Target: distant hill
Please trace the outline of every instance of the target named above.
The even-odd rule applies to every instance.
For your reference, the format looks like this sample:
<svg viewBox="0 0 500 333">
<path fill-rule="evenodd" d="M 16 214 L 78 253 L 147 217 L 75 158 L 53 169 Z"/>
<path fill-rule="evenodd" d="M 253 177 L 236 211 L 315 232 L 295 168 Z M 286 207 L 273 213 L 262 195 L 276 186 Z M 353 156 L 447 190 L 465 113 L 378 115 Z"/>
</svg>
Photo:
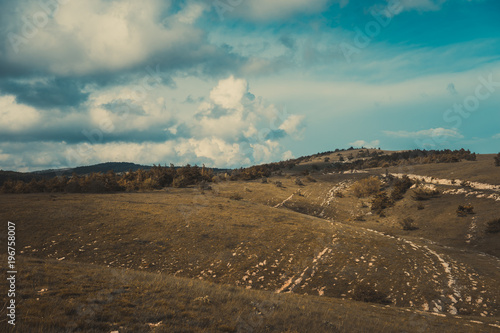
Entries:
<svg viewBox="0 0 500 333">
<path fill-rule="evenodd" d="M 94 165 L 86 166 L 82 166 L 74 168 L 64 169 L 54 169 L 38 171 L 32 172 L 32 174 L 41 175 L 47 177 L 52 177 L 55 175 L 62 176 L 64 175 L 69 176 L 75 173 L 78 175 L 83 175 L 93 173 L 99 173 L 97 172 L 105 173 L 109 171 L 113 171 L 116 173 L 126 172 L 130 170 L 135 171 L 139 169 L 147 170 L 151 169 L 151 166 L 141 165 L 133 163 L 127 162 L 107 162 Z"/>
<path fill-rule="evenodd" d="M 132 170 L 135 171 L 141 169 L 146 171 L 151 169 L 153 166 L 134 164 L 136 163 L 124 162 L 108 162 L 87 166 L 82 166 L 73 168 L 55 169 L 50 169 L 24 173 L 20 172 L 0 170 L 0 186 L 8 179 L 16 181 L 20 180 L 25 182 L 29 182 L 33 179 L 40 180 L 45 178 L 48 179 L 58 176 L 66 176 L 68 177 L 75 173 L 80 176 L 95 173 L 105 173 L 109 171 L 113 171 L 118 174 Z M 213 168 L 213 172 L 226 172 L 231 170 L 229 169 L 219 169 Z"/>
<path fill-rule="evenodd" d="M 125 172 L 130 170 L 135 171 L 139 169 L 147 170 L 151 169 L 151 166 L 142 165 L 126 162 L 108 162 L 94 165 L 77 167 L 76 168 L 54 169 L 43 170 L 25 173 L 10 171 L 0 171 L 0 186 L 8 179 L 15 180 L 21 180 L 25 182 L 29 182 L 33 179 L 40 180 L 44 178 L 52 178 L 58 176 L 71 176 L 74 172 L 78 175 L 84 175 L 92 173 L 99 173 L 97 172 L 105 173 L 111 170 L 117 173 Z"/>
</svg>

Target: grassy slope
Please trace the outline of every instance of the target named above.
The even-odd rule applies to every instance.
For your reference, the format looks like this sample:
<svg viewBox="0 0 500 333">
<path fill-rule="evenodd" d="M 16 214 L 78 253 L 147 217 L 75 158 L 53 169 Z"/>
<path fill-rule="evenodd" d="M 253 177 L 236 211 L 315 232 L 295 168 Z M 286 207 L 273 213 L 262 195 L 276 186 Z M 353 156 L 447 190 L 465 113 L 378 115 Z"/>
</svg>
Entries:
<svg viewBox="0 0 500 333">
<path fill-rule="evenodd" d="M 77 331 L 92 332 L 109 332 L 115 330 L 122 332 L 349 332 L 472 332 L 497 332 L 492 320 L 483 320 L 479 324 L 475 318 L 456 318 L 436 316 L 431 314 L 337 299 L 254 291 L 189 279 L 122 269 L 107 269 L 103 266 L 28 258 L 21 255 L 18 265 L 23 267 L 18 276 L 18 321 L 16 327 L 4 331 L 52 333 Z M 5 256 L 1 256 L 1 260 L 6 261 Z M 2 290 L 6 283 L 2 280 Z"/>
<path fill-rule="evenodd" d="M 482 315 L 480 321 L 498 324 L 500 294 L 496 287 L 500 278 L 499 260 L 477 251 L 500 255 L 498 235 L 484 235 L 485 222 L 499 213 L 499 202 L 456 195 L 446 195 L 424 202 L 425 209 L 419 211 L 409 194 L 388 211 L 384 218 L 370 214 L 369 198 L 357 199 L 350 193 L 349 185 L 367 174 L 315 175 L 317 183 L 302 178 L 304 186 L 295 185 L 295 177 L 273 177 L 270 181 L 280 180 L 284 187 L 254 182 L 224 182 L 214 185 L 214 190 L 203 193 L 193 189 L 170 189 L 166 192 L 98 195 L 43 194 L 29 195 L 3 195 L 0 219 L 16 220 L 18 231 L 18 250 L 22 250 L 21 257 L 40 258 L 40 263 L 27 258 L 25 272 L 38 271 L 25 277 L 26 283 L 34 284 L 41 273 L 54 287 L 69 283 L 70 276 L 92 286 L 96 294 L 110 274 L 127 276 L 147 285 L 138 287 L 153 295 L 152 281 L 170 286 L 185 283 L 198 285 L 215 299 L 223 296 L 236 300 L 230 316 L 217 316 L 207 303 L 192 301 L 205 293 L 188 298 L 186 288 L 174 292 L 185 304 L 144 305 L 136 322 L 124 320 L 128 308 L 139 309 L 138 305 L 109 302 L 110 318 L 102 318 L 94 328 L 95 316 L 85 320 L 86 312 L 79 305 L 89 303 L 87 292 L 77 290 L 77 282 L 64 291 L 67 295 L 51 294 L 46 307 L 33 306 L 33 296 L 26 296 L 26 309 L 44 312 L 52 306 L 62 308 L 58 326 L 75 313 L 65 305 L 77 307 L 77 326 L 101 330 L 121 326 L 143 331 L 147 322 L 163 321 L 163 329 L 194 331 L 225 330 L 236 330 L 239 322 L 232 314 L 246 315 L 246 302 L 274 301 L 277 294 L 269 293 L 280 289 L 286 292 L 342 298 L 278 296 L 288 298 L 273 315 L 258 320 L 261 325 L 271 322 L 275 330 L 304 331 L 304 327 L 314 327 L 311 318 L 327 323 L 316 330 L 365 331 L 368 325 L 391 331 L 396 329 L 382 313 L 400 310 L 378 306 L 374 307 L 361 303 L 350 303 L 348 299 L 385 303 L 388 299 L 394 305 L 416 309 L 439 307 L 446 313 L 456 308 L 460 315 Z M 446 178 L 445 173 L 452 165 L 456 178 L 494 183 L 496 169 L 486 164 L 488 160 L 480 156 L 479 162 L 416 166 L 410 173 Z M 476 215 L 463 218 L 455 217 L 456 205 L 471 201 L 475 207 Z M 417 314 L 413 310 L 407 314 L 419 319 L 407 330 L 416 332 L 425 321 L 440 322 L 440 317 Z M 411 232 L 402 230 L 397 221 L 406 216 L 413 216 L 419 229 Z M 352 313 L 330 319 L 328 310 L 332 305 L 347 307 L 352 304 Z M 294 313 L 292 302 L 314 304 L 314 313 L 302 310 L 301 314 Z M 477 178 L 471 173 L 469 163 L 477 163 L 477 168 L 491 175 Z M 47 324 L 35 315 L 27 321 L 43 331 Z M 465 241 L 473 220 L 477 228 L 471 243 Z M 74 274 L 78 267 L 66 262 L 84 263 L 85 274 Z M 65 273 L 67 281 L 58 280 L 51 271 Z M 155 317 L 147 314 L 165 308 L 166 314 Z M 144 299 L 130 294 L 126 301 L 134 303 Z M 346 196 L 338 199 L 331 194 L 340 189 Z M 189 309 L 187 319 L 177 309 Z M 240 201 L 228 199 L 235 194 L 242 196 Z M 165 274 L 194 280 L 176 279 Z M 357 309 L 367 311 L 355 315 Z M 267 291 L 255 294 L 255 289 Z M 369 170 L 377 174 L 383 170 Z M 360 322 L 353 319 L 362 315 Z"/>
<path fill-rule="evenodd" d="M 425 202 L 425 210 L 418 210 L 410 193 L 393 207 L 386 210 L 387 217 L 382 218 L 370 212 L 370 198 L 357 199 L 350 191 L 349 184 L 367 174 L 346 175 L 315 176 L 323 181 L 313 182 L 304 181 L 304 186 L 295 185 L 294 178 L 280 177 L 284 187 L 278 188 L 272 184 L 248 183 L 231 183 L 224 186 L 223 195 L 238 192 L 247 200 L 265 203 L 273 206 L 283 202 L 282 208 L 339 221 L 344 225 L 353 226 L 348 236 L 344 235 L 339 239 L 344 240 L 341 250 L 347 256 L 339 258 L 339 249 L 335 249 L 334 258 L 323 258 L 329 265 L 333 264 L 334 270 L 320 269 L 326 281 L 343 275 L 343 264 L 351 262 L 357 255 L 360 264 L 367 260 L 360 260 L 361 256 L 375 258 L 374 267 L 389 267 L 389 271 L 373 277 L 373 266 L 350 274 L 358 274 L 357 280 L 371 281 L 375 280 L 389 290 L 398 305 L 407 306 L 412 302 L 417 307 L 425 306 L 426 301 L 441 300 L 446 304 L 446 296 L 454 293 L 447 287 L 448 281 L 440 260 L 434 253 L 438 254 L 444 261 L 451 265 L 450 274 L 459 281 L 457 288 L 462 290 L 462 298 L 470 300 L 468 305 L 461 302 L 454 306 L 462 313 L 472 312 L 477 314 L 484 312 L 498 314 L 498 302 L 500 295 L 495 287 L 500 279 L 500 262 L 497 258 L 485 255 L 481 251 L 499 255 L 498 234 L 490 235 L 483 233 L 487 221 L 498 214 L 500 203 L 485 199 L 467 199 L 475 205 L 477 214 L 461 218 L 457 217 L 455 211 L 458 204 L 466 202 L 463 196 L 447 195 Z M 419 229 L 414 231 L 403 231 L 398 222 L 407 215 L 414 218 Z M 473 217 L 478 225 L 471 243 L 466 243 L 466 235 Z M 385 240 L 380 243 L 372 237 L 373 233 L 368 230 L 375 230 L 386 234 L 391 241 Z M 488 309 L 484 310 L 484 304 L 481 300 L 485 294 L 489 295 Z M 342 199 L 330 195 L 339 189 L 345 194 Z M 329 293 L 327 288 L 325 295 L 339 296 L 339 294 Z M 352 280 L 349 274 L 345 274 L 346 280 Z M 411 241 L 416 247 L 410 245 L 405 241 Z M 412 287 L 404 288 L 408 282 Z M 436 276 L 443 280 L 436 282 Z M 387 258 L 389 262 L 384 262 L 382 258 Z M 477 301 L 482 306 L 474 306 Z M 405 276 L 406 272 L 412 276 Z"/>
<path fill-rule="evenodd" d="M 458 179 L 497 185 L 500 185 L 500 167 L 495 167 L 493 158 L 495 154 L 486 154 L 484 155 L 477 155 L 477 161 L 463 161 L 458 163 L 444 164 L 433 164 L 417 165 L 403 168 L 393 167 L 389 167 L 389 172 L 415 174 L 432 176 L 437 178 L 452 179 Z"/>
</svg>

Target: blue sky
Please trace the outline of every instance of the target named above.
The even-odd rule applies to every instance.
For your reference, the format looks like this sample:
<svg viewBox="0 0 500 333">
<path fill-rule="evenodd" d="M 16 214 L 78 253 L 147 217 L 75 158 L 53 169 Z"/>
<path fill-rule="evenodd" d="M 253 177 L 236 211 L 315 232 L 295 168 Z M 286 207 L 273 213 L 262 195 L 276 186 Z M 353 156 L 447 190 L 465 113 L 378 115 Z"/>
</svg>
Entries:
<svg viewBox="0 0 500 333">
<path fill-rule="evenodd" d="M 145 164 L 203 164 L 218 167 L 236 167 L 268 162 L 351 146 L 380 147 L 386 149 L 426 149 L 465 148 L 480 153 L 497 153 L 500 148 L 500 3 L 495 0 L 388 0 L 366 1 L 340 0 L 237 0 L 193 1 L 71 0 L 0 1 L 0 169 L 24 171 L 52 168 L 61 168 L 111 161 L 128 161 Z"/>
</svg>

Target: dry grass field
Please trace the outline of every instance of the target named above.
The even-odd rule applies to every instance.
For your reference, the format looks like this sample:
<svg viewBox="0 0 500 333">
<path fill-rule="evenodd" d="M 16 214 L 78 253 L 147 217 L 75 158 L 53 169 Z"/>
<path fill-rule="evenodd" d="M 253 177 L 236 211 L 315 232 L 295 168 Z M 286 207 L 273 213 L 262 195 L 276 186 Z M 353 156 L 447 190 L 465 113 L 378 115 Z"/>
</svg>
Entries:
<svg viewBox="0 0 500 333">
<path fill-rule="evenodd" d="M 5 194 L 0 197 L 0 220 L 16 222 L 19 279 L 18 294 L 19 307 L 17 332 L 364 332 L 494 332 L 500 330 L 500 234 L 487 232 L 488 223 L 500 217 L 500 192 L 494 188 L 474 188 L 461 180 L 497 185 L 500 180 L 489 156 L 479 156 L 478 161 L 447 164 L 414 165 L 406 172 L 400 168 L 370 169 L 356 173 L 326 173 L 310 169 L 311 160 L 262 181 L 221 181 L 211 184 L 211 189 L 186 188 L 140 193 L 85 194 Z M 423 186 L 432 186 L 438 194 L 420 201 L 415 199 L 418 188 L 412 188 L 380 214 L 371 209 L 377 193 L 359 193 L 360 180 L 377 176 L 381 191 L 389 193 L 392 188 L 385 172 L 436 177 Z M 473 205 L 473 211 L 462 216 L 457 213 L 458 205 Z M 438 179 L 460 179 L 454 184 L 434 180 Z M 402 228 L 403 220 L 410 221 L 411 228 Z M 306 167 L 312 171 L 307 177 L 302 172 Z"/>
</svg>

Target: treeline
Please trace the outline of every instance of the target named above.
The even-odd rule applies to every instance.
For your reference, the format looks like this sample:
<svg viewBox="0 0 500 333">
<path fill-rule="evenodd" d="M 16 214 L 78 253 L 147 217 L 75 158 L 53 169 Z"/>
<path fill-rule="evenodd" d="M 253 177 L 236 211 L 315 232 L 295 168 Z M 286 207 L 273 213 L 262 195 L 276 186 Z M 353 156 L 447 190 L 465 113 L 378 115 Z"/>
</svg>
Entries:
<svg viewBox="0 0 500 333">
<path fill-rule="evenodd" d="M 462 150 L 417 150 L 401 152 L 397 152 L 387 155 L 371 154 L 369 159 L 360 160 L 344 163 L 334 163 L 329 167 L 330 171 L 340 171 L 357 170 L 380 167 L 385 168 L 393 166 L 400 166 L 421 164 L 444 163 L 456 163 L 464 160 L 471 161 L 475 161 L 477 157 L 475 153 L 472 153 L 468 150 L 460 149 Z"/>
<path fill-rule="evenodd" d="M 5 181 L 0 189 L 0 193 L 29 193 L 52 192 L 87 193 L 99 193 L 129 191 L 138 191 L 160 189 L 167 187 L 185 187 L 199 184 L 203 182 L 211 182 L 214 176 L 213 170 L 204 167 L 190 166 L 189 164 L 184 167 L 176 168 L 172 165 L 170 167 L 154 166 L 149 170 L 142 170 L 130 171 L 120 174 L 110 171 L 103 173 L 92 173 L 88 175 L 80 175 L 74 174 L 70 177 L 64 176 L 45 179 L 33 179 L 29 182 L 21 180 L 9 180 Z"/>
</svg>

